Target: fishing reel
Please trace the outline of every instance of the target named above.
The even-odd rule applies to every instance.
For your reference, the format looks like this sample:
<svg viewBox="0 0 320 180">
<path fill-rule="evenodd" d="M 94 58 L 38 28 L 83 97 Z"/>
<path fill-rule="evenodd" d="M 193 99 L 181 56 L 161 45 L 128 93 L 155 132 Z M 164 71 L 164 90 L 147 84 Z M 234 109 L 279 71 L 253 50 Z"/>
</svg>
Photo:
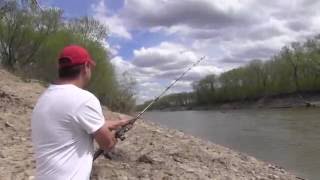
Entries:
<svg viewBox="0 0 320 180">
<path fill-rule="evenodd" d="M 122 141 L 126 139 L 125 134 L 125 132 L 129 131 L 125 129 L 127 128 L 121 128 L 117 130 L 116 129 L 115 137 L 121 140 Z"/>
<path fill-rule="evenodd" d="M 129 121 L 131 122 L 122 127 L 116 130 L 115 137 L 121 140 L 122 141 L 126 139 L 125 134 L 127 132 L 132 128 L 133 124 L 137 118 L 135 118 Z"/>
<path fill-rule="evenodd" d="M 138 118 L 139 116 L 136 117 L 132 119 L 128 121 L 130 122 L 120 128 L 116 130 L 115 137 L 121 140 L 122 141 L 126 139 L 125 134 L 127 132 L 133 127 L 133 125 Z"/>
</svg>

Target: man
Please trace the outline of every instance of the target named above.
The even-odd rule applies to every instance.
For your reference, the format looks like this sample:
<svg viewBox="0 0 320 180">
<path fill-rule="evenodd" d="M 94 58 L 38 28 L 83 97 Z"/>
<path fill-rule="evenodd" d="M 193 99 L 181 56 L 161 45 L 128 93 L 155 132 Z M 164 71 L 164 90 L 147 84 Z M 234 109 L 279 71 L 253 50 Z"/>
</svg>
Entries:
<svg viewBox="0 0 320 180">
<path fill-rule="evenodd" d="M 36 179 L 41 180 L 89 180 L 93 158 L 93 137 L 99 145 L 102 150 L 110 150 L 115 146 L 116 142 L 115 134 L 113 130 L 127 123 L 127 119 L 117 121 L 105 122 L 100 103 L 94 95 L 84 89 L 90 80 L 92 71 L 95 67 L 95 63 L 90 56 L 86 49 L 76 45 L 71 45 L 64 48 L 59 57 L 59 77 L 57 81 L 49 86 L 47 90 L 40 97 L 34 109 L 32 116 L 32 142 L 35 150 L 36 166 Z"/>
</svg>

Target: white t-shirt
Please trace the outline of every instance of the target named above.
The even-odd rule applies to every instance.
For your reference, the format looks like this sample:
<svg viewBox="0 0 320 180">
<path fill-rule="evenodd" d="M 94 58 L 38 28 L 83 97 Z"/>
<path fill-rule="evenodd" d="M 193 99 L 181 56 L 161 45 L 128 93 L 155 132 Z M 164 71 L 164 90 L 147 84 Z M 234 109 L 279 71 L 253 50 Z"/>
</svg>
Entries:
<svg viewBox="0 0 320 180">
<path fill-rule="evenodd" d="M 33 111 L 32 118 L 32 142 L 35 150 L 36 166 L 36 179 L 39 180 L 89 180 L 91 171 L 93 158 L 93 139 L 92 134 L 98 130 L 105 122 L 100 103 L 94 95 L 87 91 L 70 84 L 63 85 L 50 85 L 48 89 L 41 95 Z"/>
</svg>

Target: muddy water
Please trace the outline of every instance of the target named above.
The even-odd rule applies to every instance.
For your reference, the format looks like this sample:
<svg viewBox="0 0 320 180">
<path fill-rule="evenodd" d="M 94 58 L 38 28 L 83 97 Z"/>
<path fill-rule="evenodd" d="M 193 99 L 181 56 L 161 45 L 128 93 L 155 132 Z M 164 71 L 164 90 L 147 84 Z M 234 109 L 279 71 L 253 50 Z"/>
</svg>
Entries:
<svg viewBox="0 0 320 180">
<path fill-rule="evenodd" d="M 248 154 L 254 156 L 259 159 L 274 163 L 296 174 L 301 177 L 316 180 L 320 178 L 320 109 L 283 109 L 281 110 L 239 110 L 217 111 L 188 111 L 166 112 L 147 112 L 144 116 L 145 119 L 151 120 L 165 126 L 181 130 L 194 135 Z"/>
</svg>

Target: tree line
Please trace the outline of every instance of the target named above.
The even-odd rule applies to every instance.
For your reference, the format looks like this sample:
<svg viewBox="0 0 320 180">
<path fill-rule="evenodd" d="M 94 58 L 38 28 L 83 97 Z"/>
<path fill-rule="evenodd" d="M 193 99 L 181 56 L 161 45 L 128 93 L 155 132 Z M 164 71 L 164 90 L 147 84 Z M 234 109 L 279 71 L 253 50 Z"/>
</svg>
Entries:
<svg viewBox="0 0 320 180">
<path fill-rule="evenodd" d="M 113 66 L 110 62 L 107 51 L 101 42 L 107 37 L 108 33 L 107 27 L 90 17 L 70 18 L 64 18 L 62 10 L 54 8 L 39 9 L 35 1 L 29 0 L 8 0 L 0 2 L 0 62 L 2 67 L 14 73 L 19 75 L 25 79 L 32 78 L 38 79 L 47 84 L 53 81 L 57 76 L 57 60 L 58 54 L 64 46 L 72 44 L 77 44 L 87 48 L 95 61 L 97 65 L 93 73 L 92 80 L 88 88 L 92 92 L 99 98 L 102 104 L 106 105 L 113 110 L 124 112 L 128 112 L 134 108 L 135 102 L 134 94 L 131 88 L 127 88 L 128 84 L 134 86 L 132 79 L 122 78 L 122 81 L 131 81 L 127 83 L 120 83 L 116 78 Z"/>
<path fill-rule="evenodd" d="M 280 52 L 275 55 L 268 60 L 264 61 L 260 59 L 254 59 L 245 65 L 225 72 L 219 75 L 212 74 L 207 76 L 200 80 L 192 83 L 193 92 L 189 93 L 183 93 L 167 95 L 159 100 L 160 101 L 153 106 L 154 109 L 161 109 L 165 107 L 184 106 L 191 106 L 212 105 L 237 101 L 253 101 L 265 97 L 290 94 L 317 93 L 320 89 L 320 35 L 310 38 L 303 42 L 294 42 L 289 45 L 283 47 Z M 147 101 L 144 105 L 148 103 Z"/>
</svg>

